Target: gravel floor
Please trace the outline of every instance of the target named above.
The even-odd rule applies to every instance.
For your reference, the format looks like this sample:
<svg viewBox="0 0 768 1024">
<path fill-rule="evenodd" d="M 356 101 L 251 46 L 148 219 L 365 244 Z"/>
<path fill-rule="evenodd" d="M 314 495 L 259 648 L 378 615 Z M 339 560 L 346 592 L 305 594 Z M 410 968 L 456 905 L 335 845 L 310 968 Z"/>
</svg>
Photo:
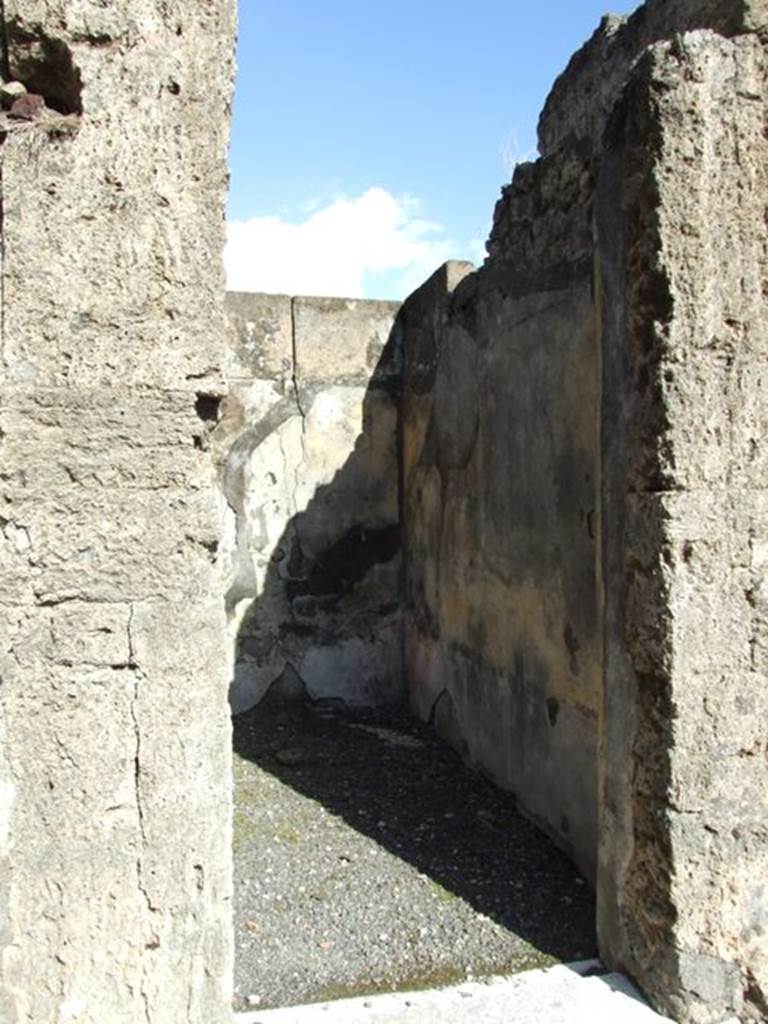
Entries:
<svg viewBox="0 0 768 1024">
<path fill-rule="evenodd" d="M 234 835 L 236 951 L 235 1008 L 285 1006 L 352 995 L 416 988 L 594 956 L 594 894 L 564 856 L 539 832 L 516 813 L 513 800 L 470 771 L 424 727 L 402 713 L 342 710 L 322 703 L 281 704 L 268 701 L 235 719 L 235 812 Z"/>
</svg>

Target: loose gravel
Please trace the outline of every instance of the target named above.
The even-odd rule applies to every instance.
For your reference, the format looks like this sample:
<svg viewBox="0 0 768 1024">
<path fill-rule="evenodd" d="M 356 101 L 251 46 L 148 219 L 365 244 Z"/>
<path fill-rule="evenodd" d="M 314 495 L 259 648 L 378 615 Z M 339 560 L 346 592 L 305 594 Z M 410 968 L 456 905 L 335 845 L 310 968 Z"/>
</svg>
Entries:
<svg viewBox="0 0 768 1024">
<path fill-rule="evenodd" d="M 234 831 L 236 959 L 235 1008 L 286 1006 L 378 992 L 418 988 L 592 957 L 595 953 L 593 892 L 561 852 L 515 810 L 514 801 L 468 768 L 426 728 L 401 711 L 353 711 L 325 702 L 285 704 L 270 700 L 235 718 L 235 806 Z"/>
</svg>

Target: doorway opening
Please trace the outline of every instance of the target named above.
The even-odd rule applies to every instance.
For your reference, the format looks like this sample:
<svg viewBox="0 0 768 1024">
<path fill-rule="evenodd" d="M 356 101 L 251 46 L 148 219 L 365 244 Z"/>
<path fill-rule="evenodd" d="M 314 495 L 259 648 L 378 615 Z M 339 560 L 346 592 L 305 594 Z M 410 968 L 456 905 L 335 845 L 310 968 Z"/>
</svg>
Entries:
<svg viewBox="0 0 768 1024">
<path fill-rule="evenodd" d="M 590 958 L 595 955 L 594 892 L 564 852 L 523 814 L 513 793 L 494 784 L 493 769 L 474 748 L 471 717 L 461 726 L 447 678 L 434 698 L 404 651 L 405 624 L 415 605 L 407 590 L 419 573 L 409 567 L 414 542 L 403 522 L 406 501 L 403 391 L 414 319 L 396 303 L 237 293 L 228 295 L 230 334 L 229 388 L 214 435 L 223 489 L 231 511 L 228 610 L 235 659 L 231 697 L 234 715 L 235 1008 L 243 1011 L 432 986 Z M 550 700 L 541 710 L 548 724 L 559 716 Z"/>
</svg>

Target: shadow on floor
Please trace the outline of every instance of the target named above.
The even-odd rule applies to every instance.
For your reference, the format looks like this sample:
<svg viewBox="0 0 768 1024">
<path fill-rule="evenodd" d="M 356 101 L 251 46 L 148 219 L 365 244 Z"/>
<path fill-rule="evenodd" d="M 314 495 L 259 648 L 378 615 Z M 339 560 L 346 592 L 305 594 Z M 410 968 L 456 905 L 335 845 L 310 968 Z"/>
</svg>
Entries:
<svg viewBox="0 0 768 1024">
<path fill-rule="evenodd" d="M 284 955 L 299 964 L 291 991 L 267 996 L 263 1006 L 383 989 L 447 981 L 467 975 L 517 970 L 559 961 L 572 961 L 595 956 L 594 894 L 565 856 L 515 809 L 514 800 L 471 771 L 428 729 L 401 711 L 352 711 L 334 702 L 280 702 L 270 698 L 235 720 L 236 785 L 235 850 L 239 957 L 238 982 L 241 998 L 265 965 Z M 300 974 L 323 975 L 321 968 L 333 951 L 304 961 L 280 940 L 265 939 L 263 928 L 286 929 L 313 947 L 344 945 L 335 973 L 338 986 L 305 986 Z M 250 845 L 267 842 L 267 856 L 255 861 Z M 322 886 L 312 878 L 323 860 L 329 873 Z M 256 940 L 246 934 L 249 914 L 256 916 Z M 350 888 L 359 894 L 361 906 L 349 908 Z M 350 966 L 357 955 L 368 957 L 368 966 Z M 325 907 L 315 891 L 323 889 L 328 897 Z M 283 907 L 282 916 L 272 917 L 275 905 Z M 265 801 L 272 801 L 265 819 Z"/>
</svg>

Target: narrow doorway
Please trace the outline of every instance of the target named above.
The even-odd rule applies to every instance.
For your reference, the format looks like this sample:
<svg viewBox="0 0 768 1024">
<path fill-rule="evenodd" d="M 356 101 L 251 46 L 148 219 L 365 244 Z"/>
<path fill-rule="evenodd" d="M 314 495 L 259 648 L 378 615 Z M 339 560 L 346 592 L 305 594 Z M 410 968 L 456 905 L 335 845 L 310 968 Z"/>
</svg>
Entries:
<svg viewBox="0 0 768 1024">
<path fill-rule="evenodd" d="M 595 955 L 594 892 L 563 852 L 519 812 L 515 799 L 436 734 L 435 725 L 446 736 L 444 696 L 419 720 L 405 684 L 403 660 L 401 391 L 403 378 L 403 328 L 399 303 L 240 294 L 228 295 L 231 344 L 230 385 L 214 435 L 223 489 L 230 509 L 228 608 L 234 653 L 232 699 L 234 718 L 235 1009 L 243 1011 L 447 984 L 590 958 Z"/>
</svg>

